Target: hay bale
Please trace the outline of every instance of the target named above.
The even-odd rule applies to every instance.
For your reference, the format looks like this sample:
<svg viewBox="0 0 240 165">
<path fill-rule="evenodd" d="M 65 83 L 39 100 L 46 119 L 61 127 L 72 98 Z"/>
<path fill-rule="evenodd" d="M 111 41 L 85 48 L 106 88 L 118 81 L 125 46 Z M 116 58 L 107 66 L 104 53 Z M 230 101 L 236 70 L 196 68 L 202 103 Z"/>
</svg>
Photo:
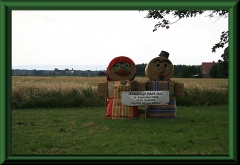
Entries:
<svg viewBox="0 0 240 165">
<path fill-rule="evenodd" d="M 137 89 L 134 90 L 138 91 L 145 91 L 146 89 L 146 82 L 137 82 Z"/>
<path fill-rule="evenodd" d="M 138 118 L 145 118 L 146 117 L 145 114 L 146 116 L 145 112 L 146 114 L 145 110 L 141 109 L 138 109 Z"/>
<path fill-rule="evenodd" d="M 168 58 L 161 56 L 153 59 L 146 65 L 145 69 L 145 73 L 147 77 L 151 80 L 156 81 L 167 81 L 171 79 L 174 73 L 174 67 L 172 63 Z"/>
<path fill-rule="evenodd" d="M 106 97 L 107 87 L 107 82 L 100 82 L 102 83 L 98 83 L 98 92 L 99 96 L 101 96 Z"/>
<path fill-rule="evenodd" d="M 120 56 L 113 58 L 110 62 L 107 68 L 106 74 L 107 78 L 107 80 L 114 81 L 129 80 L 133 80 L 135 78 L 136 72 L 136 67 L 134 61 L 128 57 L 124 56 Z"/>
<path fill-rule="evenodd" d="M 120 81 L 108 81 L 107 83 L 108 97 L 109 98 L 113 98 L 114 94 L 115 84 L 116 83 Z M 138 89 L 138 82 L 134 80 L 132 81 L 130 81 L 131 91 L 139 90 Z"/>
<path fill-rule="evenodd" d="M 137 90 L 138 86 L 138 82 L 134 80 L 132 81 L 130 81 L 131 91 L 133 91 Z"/>
<path fill-rule="evenodd" d="M 108 92 L 107 95 L 108 93 L 108 98 L 113 98 L 114 94 L 115 82 L 116 81 L 108 81 L 107 84 L 107 88 Z"/>
<path fill-rule="evenodd" d="M 113 65 L 112 69 L 111 67 L 109 71 L 109 76 L 110 80 L 116 81 L 127 80 L 133 80 L 136 74 L 136 66 L 132 64 L 128 64 L 130 65 L 129 68 L 125 68 L 123 69 L 114 67 Z M 125 64 L 120 64 L 123 65 Z"/>
<path fill-rule="evenodd" d="M 172 95 L 174 95 L 175 89 L 175 82 L 173 81 L 147 81 L 146 84 L 146 90 L 149 91 L 155 91 L 157 88 L 157 91 L 168 91 L 169 89 L 169 94 Z"/>
<path fill-rule="evenodd" d="M 184 95 L 184 83 L 175 82 L 175 96 L 178 96 L 183 97 Z"/>
<path fill-rule="evenodd" d="M 175 118 L 176 116 L 176 111 L 172 112 L 168 112 L 159 110 L 160 111 L 146 111 L 146 116 L 149 118 L 164 118 L 162 119 L 169 118 Z"/>
</svg>

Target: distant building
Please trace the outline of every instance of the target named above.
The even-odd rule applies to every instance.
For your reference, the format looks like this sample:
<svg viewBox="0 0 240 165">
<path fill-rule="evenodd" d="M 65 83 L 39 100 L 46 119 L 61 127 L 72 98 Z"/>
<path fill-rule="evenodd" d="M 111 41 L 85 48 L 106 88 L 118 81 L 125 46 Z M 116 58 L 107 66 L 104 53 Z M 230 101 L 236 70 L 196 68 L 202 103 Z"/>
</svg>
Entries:
<svg viewBox="0 0 240 165">
<path fill-rule="evenodd" d="M 212 66 L 214 66 L 214 65 L 219 63 L 212 61 L 214 62 L 202 62 L 201 71 L 203 79 L 204 78 L 210 78 L 209 72 Z"/>
<path fill-rule="evenodd" d="M 73 67 L 72 70 L 66 70 L 66 74 L 73 74 L 74 72 Z"/>
</svg>

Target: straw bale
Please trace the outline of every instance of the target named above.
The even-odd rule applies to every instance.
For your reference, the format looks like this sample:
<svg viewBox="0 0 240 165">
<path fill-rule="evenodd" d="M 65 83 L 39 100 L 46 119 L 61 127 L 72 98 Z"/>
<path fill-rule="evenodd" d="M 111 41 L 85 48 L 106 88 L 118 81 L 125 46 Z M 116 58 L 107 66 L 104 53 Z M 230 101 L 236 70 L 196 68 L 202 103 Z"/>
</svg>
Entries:
<svg viewBox="0 0 240 165">
<path fill-rule="evenodd" d="M 123 69 L 125 70 L 118 69 L 120 68 L 116 68 L 114 67 L 110 68 L 109 72 L 109 76 L 111 80 L 116 81 L 127 80 L 131 80 L 135 77 L 136 73 L 136 66 L 134 65 L 130 65 L 130 67 L 128 68 Z M 127 74 L 124 76 L 122 75 Z"/>
<path fill-rule="evenodd" d="M 138 91 L 145 91 L 146 89 L 146 83 L 144 82 L 138 82 L 137 85 L 137 89 L 134 90 Z"/>
<path fill-rule="evenodd" d="M 133 91 L 137 90 L 138 86 L 138 82 L 134 80 L 132 81 L 130 81 L 131 91 Z"/>
<path fill-rule="evenodd" d="M 172 63 L 168 58 L 160 56 L 153 59 L 146 65 L 145 69 L 145 73 L 148 79 L 155 81 L 167 81 L 171 79 L 174 73 L 174 67 Z M 166 66 L 166 67 L 164 66 L 165 64 Z M 160 61 L 162 62 L 159 62 Z"/>
<path fill-rule="evenodd" d="M 115 82 L 119 82 L 117 81 L 108 81 L 108 98 L 113 98 L 114 94 L 115 84 Z M 131 91 L 139 90 L 138 89 L 138 82 L 136 81 L 130 81 Z"/>
<path fill-rule="evenodd" d="M 158 81 L 158 91 L 166 91 L 168 90 L 166 84 L 168 81 Z M 146 90 L 149 91 L 154 91 L 154 83 L 155 85 L 154 81 L 147 81 L 146 84 Z M 175 89 L 175 83 L 174 81 L 170 81 L 169 92 L 170 95 L 174 95 Z"/>
<path fill-rule="evenodd" d="M 175 85 L 175 82 L 170 82 L 169 93 L 170 95 L 174 95 L 175 91 L 175 87 L 174 89 Z"/>
<path fill-rule="evenodd" d="M 101 96 L 106 97 L 107 87 L 107 82 L 100 82 L 102 83 L 98 83 L 98 92 L 99 96 Z"/>
<path fill-rule="evenodd" d="M 178 96 L 183 97 L 184 95 L 184 83 L 175 82 L 175 95 Z"/>
<path fill-rule="evenodd" d="M 114 91 L 115 81 L 108 81 L 108 89 L 107 87 L 108 91 L 108 98 L 113 98 L 114 94 Z"/>
</svg>

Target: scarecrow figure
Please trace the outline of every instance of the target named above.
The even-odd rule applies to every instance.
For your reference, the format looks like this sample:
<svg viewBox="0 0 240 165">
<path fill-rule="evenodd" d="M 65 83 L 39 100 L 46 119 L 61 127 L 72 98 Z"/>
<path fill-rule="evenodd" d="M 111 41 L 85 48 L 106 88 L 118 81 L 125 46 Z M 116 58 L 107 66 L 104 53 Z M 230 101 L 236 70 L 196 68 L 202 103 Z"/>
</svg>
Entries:
<svg viewBox="0 0 240 165">
<path fill-rule="evenodd" d="M 174 67 L 172 63 L 168 58 L 169 57 L 169 53 L 165 51 L 161 51 L 161 52 L 158 57 L 154 58 L 146 65 L 145 69 L 145 73 L 147 77 L 150 81 L 146 81 L 146 91 L 169 91 L 169 104 L 165 105 L 146 105 L 146 115 L 147 117 L 156 118 L 175 118 L 177 109 L 175 96 L 183 96 L 184 94 L 184 85 L 185 84 L 172 81 L 171 80 L 172 75 L 173 77 L 174 71 Z"/>
<path fill-rule="evenodd" d="M 115 57 L 109 64 L 107 68 L 106 76 L 107 82 L 101 83 L 98 84 L 98 92 L 100 96 L 104 96 L 106 99 L 106 105 L 105 103 L 106 111 L 106 117 L 109 118 L 116 119 L 127 118 L 132 119 L 138 117 L 138 106 L 126 106 L 121 104 L 121 91 L 131 91 L 140 90 L 141 88 L 145 89 L 145 83 L 139 83 L 136 81 L 134 79 L 136 75 L 136 68 L 135 64 L 130 58 L 123 56 L 118 56 L 120 57 Z"/>
</svg>

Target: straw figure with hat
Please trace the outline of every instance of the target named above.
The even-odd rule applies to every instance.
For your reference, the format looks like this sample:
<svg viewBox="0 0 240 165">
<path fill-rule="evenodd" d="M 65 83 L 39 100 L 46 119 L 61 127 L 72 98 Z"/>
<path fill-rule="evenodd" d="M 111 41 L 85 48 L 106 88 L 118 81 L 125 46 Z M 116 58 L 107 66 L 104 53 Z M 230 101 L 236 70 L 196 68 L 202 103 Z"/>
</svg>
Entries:
<svg viewBox="0 0 240 165">
<path fill-rule="evenodd" d="M 106 82 L 98 83 L 98 94 L 105 97 L 106 101 L 105 108 L 106 106 L 106 114 L 105 114 L 107 118 L 118 119 L 132 119 L 138 117 L 138 106 L 126 106 L 121 104 L 121 92 L 124 91 L 128 91 L 145 90 L 145 83 L 143 82 L 138 82 L 134 80 L 134 79 L 136 75 L 136 66 L 134 62 L 128 57 L 124 56 L 120 56 L 113 59 L 112 59 L 107 68 L 106 77 L 107 81 Z"/>
<path fill-rule="evenodd" d="M 158 57 L 153 58 L 146 66 L 145 68 L 145 72 L 146 76 L 149 80 L 150 81 L 146 81 L 146 91 L 169 91 L 169 103 L 165 105 L 146 105 L 146 116 L 152 118 L 175 118 L 176 114 L 177 107 L 176 106 L 176 101 L 175 97 L 178 96 L 183 96 L 184 94 L 184 84 L 182 83 L 171 81 L 171 79 L 174 73 L 174 67 L 172 63 L 168 58 L 169 57 L 169 53 L 165 51 L 161 51 L 161 52 Z"/>
</svg>

